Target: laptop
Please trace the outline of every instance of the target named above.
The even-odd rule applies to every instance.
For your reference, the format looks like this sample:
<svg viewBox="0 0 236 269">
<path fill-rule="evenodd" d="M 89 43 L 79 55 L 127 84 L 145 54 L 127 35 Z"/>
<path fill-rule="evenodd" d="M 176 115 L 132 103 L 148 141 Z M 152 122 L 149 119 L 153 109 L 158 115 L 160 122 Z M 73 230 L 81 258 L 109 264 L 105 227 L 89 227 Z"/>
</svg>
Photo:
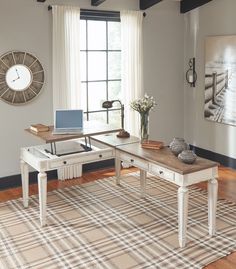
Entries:
<svg viewBox="0 0 236 269">
<path fill-rule="evenodd" d="M 83 132 L 83 110 L 81 109 L 67 109 L 69 110 L 63 109 L 59 109 L 55 111 L 54 122 L 54 129 L 52 133 L 53 134 L 79 134 Z"/>
</svg>

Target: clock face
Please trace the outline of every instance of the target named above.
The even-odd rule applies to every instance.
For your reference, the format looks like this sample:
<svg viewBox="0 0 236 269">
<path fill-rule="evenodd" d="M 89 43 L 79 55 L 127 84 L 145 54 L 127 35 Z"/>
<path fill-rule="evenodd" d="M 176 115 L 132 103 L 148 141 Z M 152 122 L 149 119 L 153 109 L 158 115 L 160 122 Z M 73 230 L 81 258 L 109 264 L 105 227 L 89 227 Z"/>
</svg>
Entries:
<svg viewBox="0 0 236 269">
<path fill-rule="evenodd" d="M 17 91 L 21 91 L 26 89 L 30 86 L 32 79 L 32 75 L 30 70 L 27 66 L 23 65 L 15 65 L 11 67 L 10 67 L 7 72 L 6 75 L 6 81 L 8 86 L 13 90 Z"/>
<path fill-rule="evenodd" d="M 44 82 L 44 71 L 42 66 L 38 59 L 30 53 L 18 51 L 12 51 L 5 54 L 0 57 L 0 99 L 10 104 L 19 105 L 27 103 L 32 100 L 39 95 L 43 86 Z"/>
</svg>

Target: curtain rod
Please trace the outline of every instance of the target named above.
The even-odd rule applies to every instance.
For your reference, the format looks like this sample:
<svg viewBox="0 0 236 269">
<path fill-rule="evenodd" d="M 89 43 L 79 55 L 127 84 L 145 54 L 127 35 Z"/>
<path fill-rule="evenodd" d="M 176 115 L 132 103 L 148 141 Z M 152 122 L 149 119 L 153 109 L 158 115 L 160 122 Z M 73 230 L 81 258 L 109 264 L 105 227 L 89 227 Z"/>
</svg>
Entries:
<svg viewBox="0 0 236 269">
<path fill-rule="evenodd" d="M 48 7 L 48 11 L 52 10 L 52 6 L 50 4 Z M 146 17 L 146 13 L 144 11 L 143 13 L 143 17 Z M 83 11 L 85 9 L 80 9 Z"/>
</svg>

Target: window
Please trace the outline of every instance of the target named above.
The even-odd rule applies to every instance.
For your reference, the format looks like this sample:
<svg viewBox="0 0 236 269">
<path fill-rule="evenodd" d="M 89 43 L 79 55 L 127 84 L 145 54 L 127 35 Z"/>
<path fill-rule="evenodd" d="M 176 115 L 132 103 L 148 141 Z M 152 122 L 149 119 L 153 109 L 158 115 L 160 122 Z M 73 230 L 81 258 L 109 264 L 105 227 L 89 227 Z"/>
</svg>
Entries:
<svg viewBox="0 0 236 269">
<path fill-rule="evenodd" d="M 82 107 L 84 111 L 86 120 L 98 120 L 118 125 L 120 124 L 120 108 L 119 103 L 114 103 L 114 107 L 108 110 L 102 108 L 102 101 L 108 100 L 121 99 L 121 28 L 119 18 L 110 20 L 102 16 L 97 19 L 94 19 L 86 15 L 81 17 L 81 73 Z"/>
</svg>

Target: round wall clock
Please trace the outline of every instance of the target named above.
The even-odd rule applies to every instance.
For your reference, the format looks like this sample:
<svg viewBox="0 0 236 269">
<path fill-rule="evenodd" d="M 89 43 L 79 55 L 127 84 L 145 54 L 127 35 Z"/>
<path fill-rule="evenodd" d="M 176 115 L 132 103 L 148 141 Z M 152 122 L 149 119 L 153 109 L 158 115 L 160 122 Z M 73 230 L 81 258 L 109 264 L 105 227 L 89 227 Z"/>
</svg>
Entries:
<svg viewBox="0 0 236 269">
<path fill-rule="evenodd" d="M 36 97 L 40 92 L 43 86 L 44 82 L 44 71 L 42 66 L 40 62 L 36 57 L 31 54 L 26 52 L 16 51 L 12 51 L 6 53 L 0 57 L 0 99 L 10 104 L 18 105 L 27 103 Z"/>
</svg>

